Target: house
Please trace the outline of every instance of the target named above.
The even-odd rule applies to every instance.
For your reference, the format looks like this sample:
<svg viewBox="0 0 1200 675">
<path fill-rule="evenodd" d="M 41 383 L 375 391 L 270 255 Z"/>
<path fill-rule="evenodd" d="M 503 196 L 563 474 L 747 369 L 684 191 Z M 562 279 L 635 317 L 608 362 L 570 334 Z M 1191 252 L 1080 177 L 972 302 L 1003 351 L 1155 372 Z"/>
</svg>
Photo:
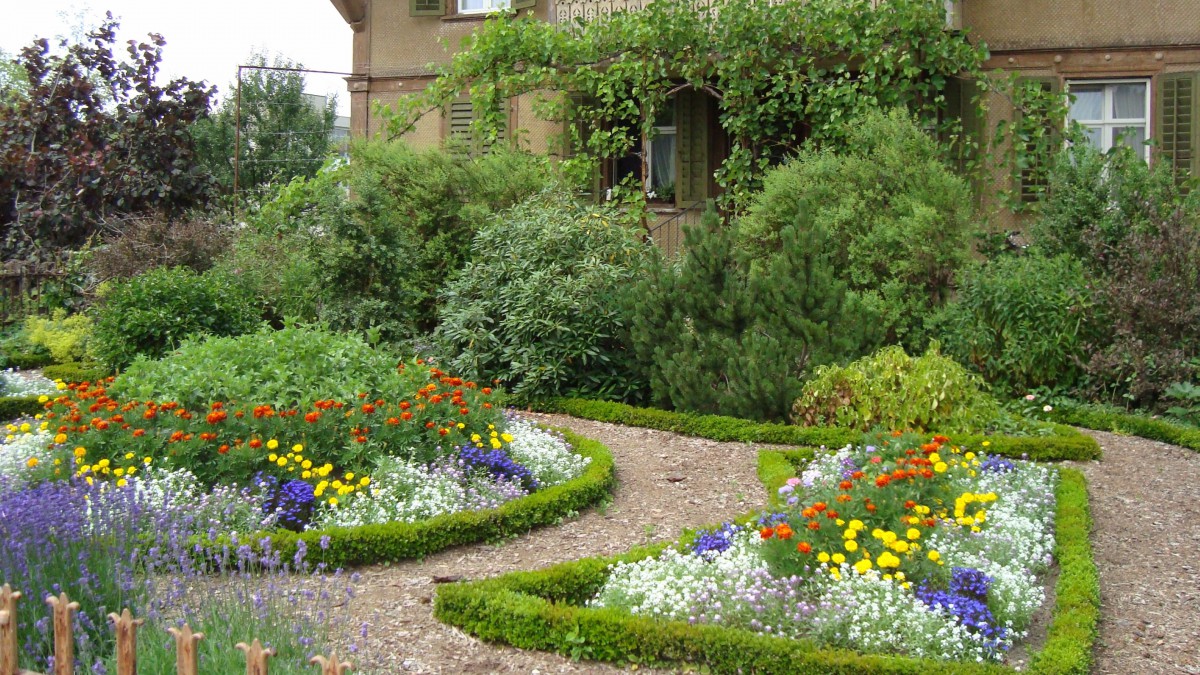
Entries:
<svg viewBox="0 0 1200 675">
<path fill-rule="evenodd" d="M 1164 161 L 1200 176 L 1200 154 L 1193 149 L 1200 140 L 1200 2 L 1189 0 L 946 0 L 947 30 L 965 29 L 972 43 L 984 42 L 990 49 L 988 68 L 1014 72 L 1051 90 L 1073 94 L 1070 117 L 1084 126 L 1092 143 L 1105 150 L 1123 142 L 1136 148 L 1150 161 Z M 353 77 L 347 78 L 352 102 L 351 129 L 356 136 L 380 132 L 380 121 L 372 112 L 372 102 L 395 103 L 401 96 L 422 90 L 434 77 L 429 65 L 446 63 L 452 55 L 441 44 L 456 46 L 496 8 L 509 6 L 547 21 L 566 24 L 579 17 L 589 20 L 617 10 L 638 10 L 651 0 L 331 0 L 353 30 Z M 727 151 L 727 140 L 716 123 L 715 101 L 698 96 L 666 111 L 656 123 L 657 135 L 645 149 L 651 192 L 682 209 L 717 192 L 712 175 Z M 433 145 L 466 132 L 472 116 L 471 103 L 463 99 L 439 115 L 426 115 L 407 137 L 416 145 Z M 532 151 L 553 153 L 561 125 L 537 119 L 526 96 L 509 101 L 509 129 L 523 129 L 521 143 Z M 990 94 L 985 130 L 1014 115 L 1012 105 L 999 94 Z M 611 184 L 633 168 L 619 160 L 604 167 L 604 179 Z M 956 84 L 951 108 L 963 109 L 969 88 Z M 997 183 L 1022 179 L 996 174 Z"/>
</svg>

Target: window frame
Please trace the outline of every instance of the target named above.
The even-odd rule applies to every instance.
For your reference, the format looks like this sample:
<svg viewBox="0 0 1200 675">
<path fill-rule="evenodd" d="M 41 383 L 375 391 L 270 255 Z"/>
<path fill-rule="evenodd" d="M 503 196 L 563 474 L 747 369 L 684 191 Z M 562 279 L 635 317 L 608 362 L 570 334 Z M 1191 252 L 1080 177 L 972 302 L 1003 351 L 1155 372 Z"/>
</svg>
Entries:
<svg viewBox="0 0 1200 675">
<path fill-rule="evenodd" d="M 1102 116 L 1099 120 L 1078 120 L 1071 116 L 1072 111 L 1068 110 L 1067 121 L 1068 129 L 1073 122 L 1087 128 L 1099 128 L 1101 132 L 1101 152 L 1110 152 L 1115 146 L 1114 130 L 1119 127 L 1135 127 L 1141 124 L 1145 129 L 1145 140 L 1149 143 L 1153 138 L 1152 77 L 1126 77 L 1122 78 L 1073 78 L 1065 80 L 1065 92 L 1070 95 L 1073 86 L 1101 86 L 1103 95 Z M 1142 118 L 1112 118 L 1112 98 L 1115 84 L 1145 84 L 1144 113 Z M 1140 149 L 1143 160 L 1149 162 L 1151 157 L 1151 144 L 1144 144 Z"/>
<path fill-rule="evenodd" d="M 511 0 L 484 0 L 490 6 L 482 9 L 463 9 L 462 5 L 465 0 L 453 0 L 457 15 L 466 16 L 479 16 L 486 15 L 509 9 L 512 3 Z M 500 7 L 496 5 L 502 3 Z"/>
</svg>

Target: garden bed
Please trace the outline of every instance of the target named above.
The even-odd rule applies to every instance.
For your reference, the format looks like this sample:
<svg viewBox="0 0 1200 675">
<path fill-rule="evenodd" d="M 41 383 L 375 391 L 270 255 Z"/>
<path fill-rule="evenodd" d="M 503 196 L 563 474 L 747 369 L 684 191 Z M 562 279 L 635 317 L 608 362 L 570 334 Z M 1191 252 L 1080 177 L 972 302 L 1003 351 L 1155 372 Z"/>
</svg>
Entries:
<svg viewBox="0 0 1200 675">
<path fill-rule="evenodd" d="M 614 562 L 634 563 L 662 552 L 661 544 L 614 557 L 586 559 L 537 572 L 520 572 L 493 579 L 439 588 L 435 611 L 438 617 L 485 639 L 509 643 L 521 648 L 549 650 L 576 657 L 627 663 L 698 664 L 715 672 L 901 672 L 1012 672 L 1008 667 L 913 659 L 899 656 L 859 655 L 843 650 L 817 648 L 812 642 L 782 639 L 719 626 L 657 621 L 611 609 L 581 606 L 597 593 Z M 1057 491 L 1055 556 L 1060 567 L 1054 616 L 1045 645 L 1030 659 L 1033 672 L 1086 672 L 1098 609 L 1095 572 L 1087 537 L 1090 526 L 1085 485 L 1078 472 L 1064 470 Z M 781 475 L 806 453 L 783 454 L 772 452 L 761 454 L 760 475 L 769 483 L 772 472 Z"/>
</svg>

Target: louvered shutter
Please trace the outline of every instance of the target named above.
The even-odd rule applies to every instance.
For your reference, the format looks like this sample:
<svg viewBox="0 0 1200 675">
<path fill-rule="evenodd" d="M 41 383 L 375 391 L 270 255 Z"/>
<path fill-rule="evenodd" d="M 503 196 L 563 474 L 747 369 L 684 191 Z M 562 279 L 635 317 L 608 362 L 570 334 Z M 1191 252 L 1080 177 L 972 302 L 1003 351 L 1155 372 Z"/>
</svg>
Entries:
<svg viewBox="0 0 1200 675">
<path fill-rule="evenodd" d="M 1038 201 L 1044 193 L 1047 186 L 1049 167 L 1040 164 L 1032 163 L 1030 165 L 1021 169 L 1019 176 L 1020 200 L 1024 203 L 1033 203 Z M 1044 92 L 1061 92 L 1061 81 L 1056 77 L 1022 77 L 1021 82 L 1035 82 L 1039 84 Z M 1059 133 L 1059 129 L 1049 129 L 1048 133 L 1053 135 Z"/>
<path fill-rule="evenodd" d="M 1196 144 L 1200 138 L 1200 72 L 1162 74 L 1160 78 L 1157 107 L 1158 111 L 1156 125 L 1160 141 L 1161 161 L 1167 161 L 1179 173 L 1200 176 L 1200 154 L 1196 150 Z"/>
<path fill-rule="evenodd" d="M 460 100 L 451 103 L 448 116 L 448 138 L 465 143 L 470 143 L 472 137 L 470 125 L 473 120 L 473 106 L 469 100 Z"/>
<path fill-rule="evenodd" d="M 410 16 L 441 16 L 445 14 L 445 0 L 409 0 L 410 4 Z"/>
<path fill-rule="evenodd" d="M 511 5 L 511 9 L 522 9 L 531 8 L 536 5 L 536 0 L 512 0 Z"/>
<path fill-rule="evenodd" d="M 709 109 L 707 97 L 702 93 L 689 90 L 679 91 L 676 97 L 676 137 L 677 149 L 676 204 L 680 207 L 686 207 L 709 198 L 708 190 L 710 176 L 709 165 Z"/>
</svg>

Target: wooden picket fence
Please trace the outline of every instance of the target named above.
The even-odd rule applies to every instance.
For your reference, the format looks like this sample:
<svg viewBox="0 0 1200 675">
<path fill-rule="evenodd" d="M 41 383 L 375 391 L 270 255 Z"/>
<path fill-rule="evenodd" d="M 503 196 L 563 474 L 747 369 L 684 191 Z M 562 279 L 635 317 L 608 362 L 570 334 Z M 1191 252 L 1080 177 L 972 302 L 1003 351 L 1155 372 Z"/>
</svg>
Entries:
<svg viewBox="0 0 1200 675">
<path fill-rule="evenodd" d="M 80 606 L 64 593 L 56 597 L 47 597 L 46 602 L 52 608 L 54 641 L 54 675 L 73 675 L 75 666 L 73 625 L 72 614 Z M 22 595 L 6 584 L 0 590 L 0 675 L 40 675 L 29 671 L 18 669 L 17 603 Z M 136 631 L 145 621 L 134 617 L 126 607 L 121 614 L 111 613 L 108 617 L 116 632 L 117 675 L 136 675 Z M 176 675 L 197 675 L 198 654 L 196 647 L 204 634 L 194 632 L 185 624 L 180 628 L 168 628 L 176 643 Z M 268 675 L 268 659 L 275 655 L 275 650 L 264 647 L 256 638 L 251 644 L 239 643 L 234 646 L 244 652 L 247 661 L 246 675 Z M 351 667 L 350 662 L 341 662 L 335 651 L 328 656 L 314 656 L 310 662 L 320 667 L 321 675 L 344 675 Z"/>
</svg>

